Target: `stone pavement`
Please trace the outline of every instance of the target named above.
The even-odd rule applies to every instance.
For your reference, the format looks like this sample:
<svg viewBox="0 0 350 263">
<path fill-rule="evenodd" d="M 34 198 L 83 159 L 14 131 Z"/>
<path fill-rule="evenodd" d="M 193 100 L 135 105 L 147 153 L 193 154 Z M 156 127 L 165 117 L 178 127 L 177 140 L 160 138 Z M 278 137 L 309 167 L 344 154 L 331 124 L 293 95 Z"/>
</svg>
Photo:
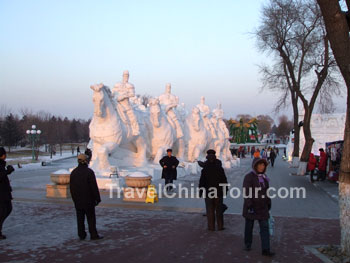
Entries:
<svg viewBox="0 0 350 263">
<path fill-rule="evenodd" d="M 238 215 L 225 215 L 225 230 L 212 232 L 206 230 L 206 218 L 200 213 L 194 213 L 163 211 L 149 211 L 129 209 L 97 207 L 97 226 L 101 235 L 105 236 L 104 240 L 94 241 L 77 241 L 75 215 L 72 205 L 66 204 L 52 204 L 15 201 L 13 213 L 5 224 L 4 233 L 8 236 L 7 240 L 0 241 L 0 262 L 147 262 L 283 262 L 323 262 L 306 250 L 305 246 L 325 244 L 339 244 L 340 234 L 338 220 L 280 217 L 275 217 L 276 233 L 272 240 L 272 248 L 277 254 L 272 258 L 266 258 L 260 255 L 260 240 L 257 227 L 255 227 L 253 246 L 253 250 L 249 252 L 243 251 L 243 237 L 244 219 Z"/>
<path fill-rule="evenodd" d="M 321 181 L 315 182 L 314 183 L 315 186 L 323 191 L 331 198 L 336 202 L 338 202 L 339 198 L 339 186 L 337 182 L 333 182 L 328 180 L 326 180 L 322 182 Z"/>
</svg>

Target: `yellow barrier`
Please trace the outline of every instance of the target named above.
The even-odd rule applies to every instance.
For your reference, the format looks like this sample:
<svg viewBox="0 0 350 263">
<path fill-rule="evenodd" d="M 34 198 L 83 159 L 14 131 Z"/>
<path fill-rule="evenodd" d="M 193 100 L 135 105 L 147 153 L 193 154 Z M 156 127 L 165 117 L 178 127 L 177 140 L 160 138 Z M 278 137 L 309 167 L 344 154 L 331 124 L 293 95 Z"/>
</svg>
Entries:
<svg viewBox="0 0 350 263">
<path fill-rule="evenodd" d="M 147 193 L 147 197 L 145 202 L 147 203 L 151 203 L 158 202 L 158 196 L 156 190 L 155 185 L 149 185 L 148 188 Z"/>
</svg>

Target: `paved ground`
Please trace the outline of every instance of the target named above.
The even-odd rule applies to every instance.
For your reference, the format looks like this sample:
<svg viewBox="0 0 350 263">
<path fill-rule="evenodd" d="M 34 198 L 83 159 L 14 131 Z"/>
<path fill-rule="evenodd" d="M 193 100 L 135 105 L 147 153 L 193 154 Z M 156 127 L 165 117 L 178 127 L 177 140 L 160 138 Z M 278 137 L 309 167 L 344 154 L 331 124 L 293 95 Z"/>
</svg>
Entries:
<svg viewBox="0 0 350 263">
<path fill-rule="evenodd" d="M 96 242 L 85 241 L 81 242 L 76 240 L 76 227 L 74 211 L 71 200 L 55 200 L 46 198 L 44 185 L 50 182 L 49 173 L 62 168 L 69 168 L 75 165 L 75 160 L 69 159 L 54 163 L 50 166 L 34 171 L 17 171 L 11 177 L 14 193 L 14 211 L 4 225 L 4 232 L 10 237 L 0 243 L 0 262 L 14 261 L 35 262 L 65 261 L 70 262 L 137 262 L 218 262 L 218 256 L 221 262 L 322 262 L 304 249 L 308 245 L 331 244 L 339 244 L 340 234 L 338 218 L 338 203 L 326 193 L 328 186 L 334 193 L 338 185 L 329 183 L 318 183 L 312 186 L 307 177 L 289 176 L 294 170 L 289 168 L 287 163 L 278 158 L 275 168 L 269 167 L 268 172 L 271 187 L 304 187 L 306 191 L 306 199 L 285 199 L 277 198 L 272 201 L 272 213 L 276 219 L 276 234 L 271 245 L 278 254 L 273 260 L 263 259 L 260 255 L 260 243 L 257 226 L 255 231 L 253 251 L 249 253 L 242 251 L 242 237 L 244 221 L 240 215 L 242 207 L 243 198 L 233 199 L 228 197 L 225 201 L 229 208 L 225 216 L 226 231 L 212 233 L 206 231 L 206 218 L 202 216 L 204 209 L 204 202 L 200 199 L 171 198 L 161 198 L 158 204 L 126 203 L 116 198 L 109 198 L 108 192 L 102 194 L 103 201 L 97 209 L 98 227 L 106 239 Z M 250 170 L 251 159 L 244 159 L 241 167 L 226 173 L 232 187 L 241 187 L 244 175 Z M 186 186 L 197 185 L 199 176 L 192 175 L 181 178 L 176 182 Z"/>
<path fill-rule="evenodd" d="M 233 215 L 225 215 L 225 222 L 226 227 L 225 231 L 210 232 L 206 230 L 206 218 L 199 213 L 184 213 L 165 211 L 148 211 L 128 209 L 98 207 L 97 211 L 99 232 L 106 238 L 99 241 L 78 241 L 76 237 L 75 215 L 71 205 L 41 204 L 26 202 L 14 202 L 15 209 L 6 225 L 5 231 L 9 238 L 0 242 L 0 262 L 14 261 L 19 262 L 276 262 L 322 262 L 313 255 L 305 251 L 304 246 L 308 245 L 329 244 L 337 244 L 340 237 L 338 220 L 329 220 L 276 217 L 276 233 L 271 245 L 278 254 L 272 259 L 263 258 L 260 254 L 260 241 L 257 227 L 254 234 L 253 250 L 249 252 L 242 251 L 243 220 L 241 216 Z"/>
</svg>

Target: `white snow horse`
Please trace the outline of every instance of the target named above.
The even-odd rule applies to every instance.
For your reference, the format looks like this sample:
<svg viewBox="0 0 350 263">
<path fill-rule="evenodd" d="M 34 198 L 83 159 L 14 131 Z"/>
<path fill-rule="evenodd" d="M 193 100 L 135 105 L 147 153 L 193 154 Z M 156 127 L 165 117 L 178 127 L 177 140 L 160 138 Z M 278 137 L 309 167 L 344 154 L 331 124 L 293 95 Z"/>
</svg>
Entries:
<svg viewBox="0 0 350 263">
<path fill-rule="evenodd" d="M 187 117 L 185 126 L 185 130 L 187 145 L 187 158 L 189 162 L 194 162 L 198 160 L 205 154 L 205 150 L 207 150 L 209 136 L 208 135 L 207 129 L 205 129 L 204 123 L 201 117 L 199 109 L 196 107 L 194 107 L 191 114 Z"/>
<path fill-rule="evenodd" d="M 150 120 L 151 124 L 150 129 L 150 137 L 151 155 L 153 159 L 154 164 L 158 164 L 160 160 L 165 153 L 168 148 L 172 148 L 174 143 L 176 139 L 176 132 L 172 126 L 169 122 L 168 119 L 163 111 L 160 106 L 158 98 L 151 98 L 149 102 Z"/>
<path fill-rule="evenodd" d="M 110 171 L 111 164 L 109 162 L 109 157 L 119 158 L 117 149 L 123 148 L 123 155 L 131 160 L 132 164 L 139 167 L 146 163 L 146 158 L 147 144 L 145 138 L 148 135 L 144 133 L 137 136 L 132 136 L 131 127 L 122 121 L 118 112 L 118 106 L 114 102 L 110 89 L 102 84 L 90 86 L 94 92 L 93 96 L 94 108 L 94 115 L 90 124 L 90 135 L 93 145 L 92 153 L 93 153 L 91 166 L 99 172 L 105 173 Z M 126 151 L 130 155 L 125 156 L 125 149 Z M 140 120 L 142 117 L 138 116 Z"/>
</svg>

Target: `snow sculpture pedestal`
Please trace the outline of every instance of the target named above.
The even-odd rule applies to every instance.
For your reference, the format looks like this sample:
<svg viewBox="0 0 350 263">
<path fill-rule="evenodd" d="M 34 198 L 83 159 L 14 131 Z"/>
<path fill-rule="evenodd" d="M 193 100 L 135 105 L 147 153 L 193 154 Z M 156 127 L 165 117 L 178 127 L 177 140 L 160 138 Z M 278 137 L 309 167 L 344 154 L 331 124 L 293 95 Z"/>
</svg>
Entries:
<svg viewBox="0 0 350 263">
<path fill-rule="evenodd" d="M 46 187 L 46 197 L 51 198 L 71 198 L 70 191 L 69 183 L 70 181 L 70 175 L 69 171 L 65 170 L 60 170 L 55 172 L 50 175 L 52 183 L 54 184 L 47 184 Z"/>
<path fill-rule="evenodd" d="M 135 172 L 125 177 L 125 182 L 127 187 L 124 189 L 123 194 L 123 201 L 138 202 L 145 202 L 147 197 L 147 193 L 148 187 L 151 183 L 152 176 L 149 176 L 143 173 L 139 172 Z"/>
<path fill-rule="evenodd" d="M 120 189 L 121 185 L 120 181 L 122 180 L 119 178 L 120 172 L 119 172 L 117 167 L 115 166 L 111 166 L 109 172 L 102 175 L 96 174 L 96 179 L 98 187 L 101 190 L 107 190 L 114 191 Z"/>
</svg>

